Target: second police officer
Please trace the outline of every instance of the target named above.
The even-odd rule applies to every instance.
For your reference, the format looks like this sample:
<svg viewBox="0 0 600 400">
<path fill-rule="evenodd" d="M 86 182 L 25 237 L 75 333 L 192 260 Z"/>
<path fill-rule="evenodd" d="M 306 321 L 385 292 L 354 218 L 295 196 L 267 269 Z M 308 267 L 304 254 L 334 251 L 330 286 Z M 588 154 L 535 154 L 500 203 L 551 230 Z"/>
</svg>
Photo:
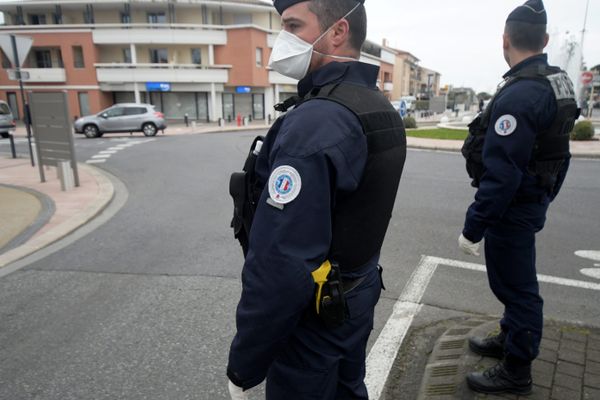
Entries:
<svg viewBox="0 0 600 400">
<path fill-rule="evenodd" d="M 538 354 L 543 325 L 543 301 L 540 296 L 536 272 L 535 234 L 543 229 L 549 204 L 555 199 L 565 178 L 569 165 L 569 133 L 579 115 L 572 84 L 566 73 L 558 68 L 549 66 L 543 50 L 549 40 L 546 31 L 547 17 L 542 0 L 530 0 L 515 9 L 507 18 L 503 40 L 504 57 L 511 69 L 504 77 L 505 82 L 483 113 L 470 126 L 470 133 L 463 148 L 469 174 L 478 188 L 474 202 L 468 209 L 463 231 L 459 239 L 459 246 L 468 254 L 478 255 L 479 242 L 485 237 L 485 257 L 490 288 L 505 308 L 498 335 L 485 338 L 470 338 L 469 347 L 478 354 L 502 359 L 496 366 L 480 373 L 472 373 L 467 376 L 467 383 L 475 391 L 486 393 L 510 392 L 525 395 L 532 389 L 531 364 Z"/>
<path fill-rule="evenodd" d="M 266 380 L 266 398 L 274 400 L 317 399 L 368 399 L 364 382 L 367 341 L 373 326 L 374 308 L 379 299 L 382 283 L 378 260 L 391 215 L 406 155 L 406 140 L 402 119 L 377 88 L 378 67 L 357 62 L 366 34 L 366 12 L 362 0 L 274 0 L 275 7 L 282 16 L 283 28 L 273 48 L 270 65 L 275 71 L 298 80 L 298 96 L 279 105 L 281 111 L 294 107 L 277 120 L 260 146 L 254 143 L 255 157 L 250 156 L 240 180 L 232 179 L 231 190 L 236 208 L 233 225 L 243 246 L 246 257 L 242 273 L 242 293 L 236 313 L 237 332 L 231 346 L 227 371 L 232 399 L 246 399 L 246 391 Z"/>
</svg>

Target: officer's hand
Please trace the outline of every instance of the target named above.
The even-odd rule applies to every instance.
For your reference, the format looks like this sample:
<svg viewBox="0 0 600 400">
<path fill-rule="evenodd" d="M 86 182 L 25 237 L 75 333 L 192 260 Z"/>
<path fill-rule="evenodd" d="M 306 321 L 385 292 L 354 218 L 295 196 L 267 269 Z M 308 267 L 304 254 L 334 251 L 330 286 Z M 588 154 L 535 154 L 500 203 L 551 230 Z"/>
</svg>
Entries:
<svg viewBox="0 0 600 400">
<path fill-rule="evenodd" d="M 465 238 L 463 234 L 462 233 L 458 239 L 458 243 L 459 247 L 464 253 L 469 255 L 478 256 L 480 255 L 479 250 L 480 244 L 478 243 L 474 243 L 469 240 Z"/>
<path fill-rule="evenodd" d="M 243 389 L 237 386 L 230 381 L 229 380 L 228 386 L 229 392 L 232 400 L 248 400 L 247 392 L 244 392 Z"/>
</svg>

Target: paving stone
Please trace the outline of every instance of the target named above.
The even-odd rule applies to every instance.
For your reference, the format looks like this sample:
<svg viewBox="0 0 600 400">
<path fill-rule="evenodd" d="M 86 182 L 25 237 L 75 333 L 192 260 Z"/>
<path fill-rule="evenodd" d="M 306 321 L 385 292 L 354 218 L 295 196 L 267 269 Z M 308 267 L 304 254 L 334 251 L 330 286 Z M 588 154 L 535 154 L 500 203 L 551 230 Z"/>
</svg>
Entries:
<svg viewBox="0 0 600 400">
<path fill-rule="evenodd" d="M 562 386 L 563 387 L 576 391 L 581 389 L 583 381 L 582 377 L 573 377 L 568 375 L 557 373 L 554 378 L 554 385 Z"/>
<path fill-rule="evenodd" d="M 586 364 L 585 370 L 586 372 L 600 375 L 600 363 L 588 360 Z"/>
<path fill-rule="evenodd" d="M 560 373 L 579 378 L 583 377 L 584 373 L 584 366 L 564 361 L 558 361 L 556 368 L 557 373 Z"/>
<path fill-rule="evenodd" d="M 536 360 L 533 365 L 532 372 L 532 377 L 534 384 L 547 388 L 551 388 L 554 376 L 555 365 L 552 363 L 540 360 Z"/>
<path fill-rule="evenodd" d="M 589 336 L 589 335 L 586 331 L 586 333 L 567 330 L 568 331 L 563 331 L 562 338 L 562 340 L 571 340 L 586 343 Z"/>
<path fill-rule="evenodd" d="M 598 389 L 586 387 L 584 389 L 583 399 L 588 400 L 596 400 L 600 399 L 600 390 Z"/>
<path fill-rule="evenodd" d="M 546 362 L 556 363 L 556 362 L 558 358 L 558 353 L 547 349 L 541 348 L 538 357 L 539 360 L 548 361 Z"/>
<path fill-rule="evenodd" d="M 591 350 L 587 352 L 587 359 L 592 361 L 599 362 L 600 362 L 600 351 L 596 350 Z"/>
<path fill-rule="evenodd" d="M 590 338 L 588 341 L 588 349 L 591 350 L 600 350 L 600 339 L 594 339 Z"/>
<path fill-rule="evenodd" d="M 557 329 L 545 328 L 544 329 L 543 334 L 543 338 L 558 341 L 561 339 L 561 331 Z"/>
<path fill-rule="evenodd" d="M 559 352 L 564 350 L 567 351 L 585 352 L 586 348 L 586 344 L 584 342 L 580 342 L 572 340 L 565 340 L 563 339 L 560 343 L 560 347 Z"/>
<path fill-rule="evenodd" d="M 551 391 L 549 389 L 541 387 L 534 385 L 532 392 L 529 396 L 519 396 L 519 400 L 549 400 L 550 398 Z"/>
<path fill-rule="evenodd" d="M 558 359 L 565 361 L 566 361 L 577 364 L 584 365 L 586 357 L 584 352 L 579 352 L 571 350 L 563 350 L 561 349 L 558 354 Z"/>
<path fill-rule="evenodd" d="M 581 391 L 576 391 L 566 388 L 554 385 L 551 395 L 551 400 L 577 400 L 581 399 Z"/>
<path fill-rule="evenodd" d="M 587 372 L 584 376 L 584 385 L 598 389 L 600 389 L 600 375 L 591 374 Z"/>
<path fill-rule="evenodd" d="M 543 348 L 553 351 L 558 351 L 560 342 L 555 340 L 551 340 L 546 338 L 543 338 L 541 342 L 540 347 Z"/>
</svg>

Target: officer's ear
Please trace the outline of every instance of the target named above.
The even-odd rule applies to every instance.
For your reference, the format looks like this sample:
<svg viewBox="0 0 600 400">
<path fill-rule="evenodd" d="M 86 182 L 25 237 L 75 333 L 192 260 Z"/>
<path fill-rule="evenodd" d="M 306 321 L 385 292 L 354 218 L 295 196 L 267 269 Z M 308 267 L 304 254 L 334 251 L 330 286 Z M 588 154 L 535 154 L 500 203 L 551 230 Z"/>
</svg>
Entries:
<svg viewBox="0 0 600 400">
<path fill-rule="evenodd" d="M 332 29 L 332 33 L 331 37 L 332 43 L 335 48 L 343 46 L 349 42 L 350 36 L 350 29 L 349 22 L 344 18 L 337 22 Z"/>
<path fill-rule="evenodd" d="M 503 36 L 503 50 L 506 51 L 510 48 L 510 42 L 509 35 L 506 33 L 504 33 Z"/>
</svg>

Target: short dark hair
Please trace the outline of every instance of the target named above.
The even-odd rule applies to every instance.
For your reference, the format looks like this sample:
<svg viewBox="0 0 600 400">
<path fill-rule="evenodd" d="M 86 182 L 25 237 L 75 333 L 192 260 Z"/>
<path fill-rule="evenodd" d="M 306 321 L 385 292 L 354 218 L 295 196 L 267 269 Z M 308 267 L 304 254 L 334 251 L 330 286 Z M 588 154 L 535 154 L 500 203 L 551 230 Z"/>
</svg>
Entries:
<svg viewBox="0 0 600 400">
<path fill-rule="evenodd" d="M 546 32 L 546 25 L 542 24 L 534 24 L 518 21 L 507 21 L 506 24 L 505 31 L 508 36 L 513 47 L 519 50 L 537 52 L 543 50 L 545 42 Z"/>
<path fill-rule="evenodd" d="M 317 16 L 319 23 L 322 32 L 329 28 L 353 8 L 357 5 L 357 2 L 352 0 L 309 0 L 309 9 Z M 363 4 L 361 4 L 350 14 L 346 18 L 349 24 L 349 42 L 351 47 L 356 51 L 360 51 L 365 40 L 366 40 L 367 22 L 366 12 Z"/>
</svg>

